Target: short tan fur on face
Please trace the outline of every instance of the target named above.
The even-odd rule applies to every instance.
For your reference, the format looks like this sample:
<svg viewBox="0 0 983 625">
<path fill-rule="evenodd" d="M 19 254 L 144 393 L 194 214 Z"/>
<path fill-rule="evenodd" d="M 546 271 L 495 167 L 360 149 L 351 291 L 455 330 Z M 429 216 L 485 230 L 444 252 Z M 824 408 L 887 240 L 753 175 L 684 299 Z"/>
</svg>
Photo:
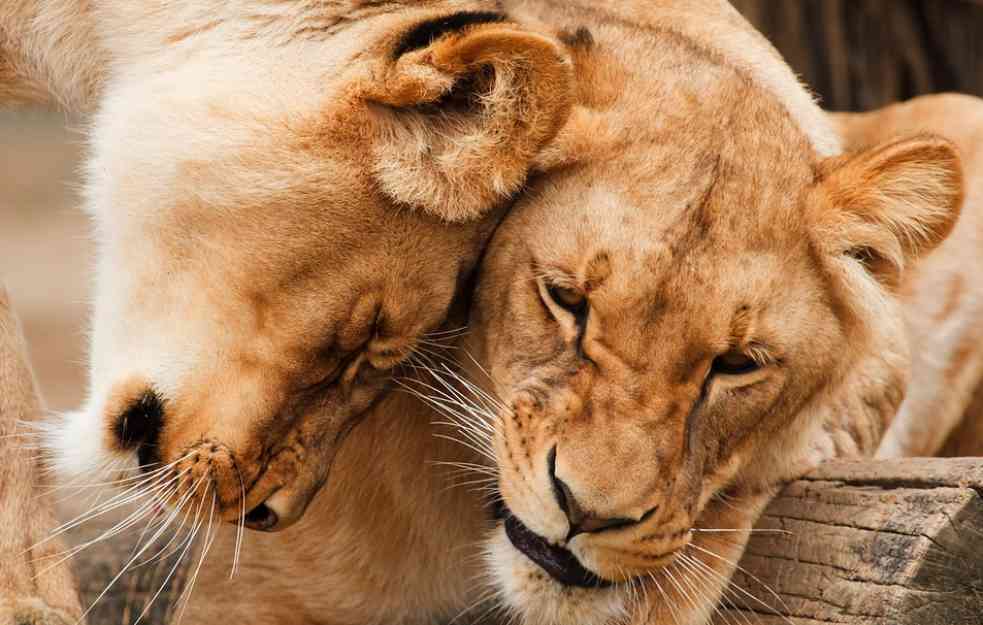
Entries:
<svg viewBox="0 0 983 625">
<path fill-rule="evenodd" d="M 90 388 L 86 406 L 56 429 L 50 444 L 55 467 L 72 476 L 97 474 L 113 463 L 169 466 L 167 477 L 198 474 L 211 485 L 226 520 L 267 501 L 280 529 L 298 520 L 327 473 L 340 441 L 389 384 L 393 368 L 413 352 L 421 335 L 439 329 L 504 208 L 523 185 L 532 160 L 563 124 L 571 108 L 571 63 L 557 41 L 508 20 L 495 2 L 439 0 L 416 2 L 128 2 L 97 0 L 77 6 L 65 0 L 49 3 L 16 2 L 0 11 L 0 98 L 22 99 L 47 80 L 55 97 L 93 113 L 85 197 L 99 247 L 92 334 Z M 57 80 L 74 62 L 85 66 L 77 81 Z M 139 441 L 121 422 L 149 421 Z M 62 36 L 69 14 L 79 22 L 71 37 Z M 105 432 L 129 432 L 126 442 L 105 440 Z M 177 502 L 197 483 L 182 477 Z M 152 405 L 153 419 L 138 412 Z"/>
<path fill-rule="evenodd" d="M 505 402 L 494 435 L 500 491 L 513 520 L 489 542 L 490 564 L 507 603 L 525 623 L 617 623 L 625 610 L 638 622 L 671 622 L 672 571 L 697 565 L 713 572 L 685 576 L 707 599 L 683 608 L 683 622 L 701 622 L 712 609 L 743 543 L 722 547 L 699 530 L 749 528 L 775 485 L 834 455 L 871 454 L 904 396 L 909 367 L 899 290 L 912 266 L 941 243 L 956 223 L 964 192 L 959 158 L 951 143 L 931 135 L 917 135 L 839 157 L 819 109 L 800 106 L 803 92 L 770 49 L 760 44 L 741 51 L 731 47 L 744 27 L 728 8 L 667 2 L 643 20 L 632 3 L 616 3 L 608 10 L 588 4 L 518 3 L 556 28 L 572 50 L 581 98 L 554 145 L 541 156 L 541 174 L 495 234 L 478 282 L 469 346 L 490 374 L 487 389 Z M 565 588 L 533 562 L 529 535 L 572 554 L 588 572 L 624 586 L 598 590 Z M 671 590 L 665 603 L 640 601 L 630 587 L 641 583 L 657 598 L 660 584 Z M 741 502 L 738 515 L 729 512 L 719 495 Z M 513 533 L 525 531 L 521 549 Z M 723 553 L 720 561 L 701 550 Z M 776 89 L 775 76 L 789 78 Z"/>
</svg>

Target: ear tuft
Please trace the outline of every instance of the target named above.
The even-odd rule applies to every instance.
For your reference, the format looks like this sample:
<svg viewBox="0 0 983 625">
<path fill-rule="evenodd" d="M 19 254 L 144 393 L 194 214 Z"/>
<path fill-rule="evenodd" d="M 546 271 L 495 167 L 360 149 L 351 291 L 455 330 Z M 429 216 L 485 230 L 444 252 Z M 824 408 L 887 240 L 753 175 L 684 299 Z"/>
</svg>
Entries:
<svg viewBox="0 0 983 625">
<path fill-rule="evenodd" d="M 559 131 L 570 112 L 573 96 L 572 64 L 557 41 L 503 21 L 499 14 L 466 12 L 451 15 L 416 26 L 397 44 L 398 58 L 390 58 L 362 95 L 377 113 L 378 129 L 373 144 L 374 172 L 381 189 L 399 203 L 416 207 L 445 220 L 458 222 L 479 219 L 521 188 L 534 158 Z"/>
<path fill-rule="evenodd" d="M 860 261 L 881 281 L 892 286 L 897 284 L 905 267 L 935 248 L 949 235 L 959 217 L 964 193 L 962 168 L 957 150 L 951 142 L 935 135 L 922 135 L 890 142 L 878 147 L 844 157 L 834 158 L 824 165 L 825 172 L 819 184 L 828 201 L 817 218 L 828 242 L 835 244 L 834 252 L 850 255 Z"/>
</svg>

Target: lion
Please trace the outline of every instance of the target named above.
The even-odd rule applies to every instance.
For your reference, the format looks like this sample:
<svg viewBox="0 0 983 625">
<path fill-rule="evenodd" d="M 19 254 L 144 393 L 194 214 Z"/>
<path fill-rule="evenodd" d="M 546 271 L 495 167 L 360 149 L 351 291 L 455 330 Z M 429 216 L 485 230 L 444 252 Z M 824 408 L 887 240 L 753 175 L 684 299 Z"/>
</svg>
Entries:
<svg viewBox="0 0 983 625">
<path fill-rule="evenodd" d="M 228 618 L 253 622 L 370 623 L 518 622 L 530 625 L 705 624 L 728 599 L 727 586 L 755 520 L 778 487 L 832 457 L 873 457 L 903 403 L 913 369 L 909 351 L 912 298 L 941 277 L 921 271 L 978 226 L 962 213 L 965 192 L 959 147 L 933 133 L 871 133 L 872 145 L 821 111 L 773 49 L 725 3 L 540 1 L 507 4 L 510 19 L 554 29 L 574 60 L 576 104 L 565 126 L 534 162 L 534 176 L 491 239 L 478 272 L 467 333 L 455 342 L 459 370 L 419 352 L 409 366 L 408 395 L 388 394 L 342 445 L 331 480 L 296 527 L 281 534 L 216 535 L 213 552 L 240 553 L 240 574 L 227 582 L 225 559 L 205 560 L 186 617 L 197 624 Z M 480 494 L 452 487 L 457 469 L 472 470 Z"/>
<path fill-rule="evenodd" d="M 291 529 L 278 533 L 211 532 L 211 519 L 181 503 L 205 531 L 206 545 L 235 555 L 239 575 L 222 583 L 226 563 L 202 554 L 194 574 L 198 591 L 183 617 L 189 622 L 427 623 L 495 616 L 530 624 L 701 623 L 712 617 L 755 519 L 777 486 L 832 456 L 872 455 L 904 397 L 910 368 L 904 294 L 914 286 L 912 266 L 934 252 L 956 226 L 964 196 L 960 159 L 955 146 L 937 136 L 890 137 L 868 149 L 842 154 L 836 130 L 777 55 L 725 2 L 590 3 L 541 1 L 506 5 L 508 19 L 533 28 L 551 27 L 573 60 L 574 106 L 552 143 L 529 160 L 534 177 L 491 240 L 478 273 L 467 334 L 456 343 L 475 358 L 462 360 L 461 375 L 428 361 L 420 343 L 404 368 L 423 371 L 415 391 L 451 413 L 451 423 L 432 424 L 432 410 L 412 396 L 382 394 L 341 444 L 330 480 Z M 497 506 L 462 490 L 441 488 L 455 468 L 473 469 L 492 478 Z M 440 437 L 463 427 L 464 446 Z M 491 582 L 485 594 L 472 593 L 484 574 Z"/>
<path fill-rule="evenodd" d="M 537 177 L 494 235 L 480 270 L 465 346 L 481 366 L 464 366 L 494 409 L 475 403 L 495 459 L 502 518 L 486 543 L 486 566 L 506 617 L 528 625 L 703 624 L 715 615 L 756 518 L 777 488 L 830 458 L 882 456 L 899 437 L 936 452 L 952 427 L 925 436 L 938 422 L 914 405 L 947 402 L 953 382 L 951 421 L 958 421 L 980 380 L 979 299 L 969 277 L 981 267 L 979 185 L 964 186 L 963 169 L 979 171 L 977 134 L 982 104 L 973 98 L 918 102 L 860 117 L 825 121 L 815 106 L 799 106 L 807 94 L 734 14 L 718 3 L 573 2 L 523 2 L 520 7 L 561 30 L 572 47 L 580 93 L 574 113 L 553 147 L 557 169 Z M 837 129 L 845 134 L 848 152 L 839 154 Z"/>
<path fill-rule="evenodd" d="M 87 114 L 89 146 L 83 201 L 98 245 L 86 403 L 82 408 L 42 427 L 49 466 L 79 485 L 126 479 L 136 470 L 160 487 L 161 505 L 201 504 L 218 518 L 261 531 L 282 531 L 296 522 L 326 479 L 340 441 L 389 388 L 392 373 L 432 332 L 440 332 L 496 223 L 525 181 L 533 160 L 558 131 L 572 108 L 572 65 L 556 40 L 508 20 L 494 1 L 470 0 L 311 2 L 192 0 L 162 3 L 115 0 L 15 0 L 0 7 L 0 97 L 4 104 L 52 102 Z"/>
</svg>

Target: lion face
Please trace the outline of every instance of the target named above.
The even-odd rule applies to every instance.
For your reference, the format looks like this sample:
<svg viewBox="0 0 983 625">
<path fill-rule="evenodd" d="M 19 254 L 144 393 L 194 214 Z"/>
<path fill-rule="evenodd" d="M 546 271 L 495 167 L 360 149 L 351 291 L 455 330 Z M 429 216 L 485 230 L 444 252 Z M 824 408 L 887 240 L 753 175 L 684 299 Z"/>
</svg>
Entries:
<svg viewBox="0 0 983 625">
<path fill-rule="evenodd" d="M 168 58 L 158 54 L 147 67 L 130 68 L 110 87 L 95 126 L 87 195 L 101 249 L 93 320 L 90 393 L 86 408 L 52 433 L 55 464 L 72 475 L 85 475 L 138 465 L 176 502 L 216 501 L 223 517 L 263 530 L 282 529 L 298 519 L 325 478 L 340 439 L 386 388 L 392 368 L 404 360 L 426 332 L 438 329 L 506 202 L 522 183 L 530 160 L 556 132 L 569 111 L 569 63 L 559 46 L 485 11 L 451 11 L 430 8 L 374 14 L 329 42 L 312 41 L 302 28 L 291 42 L 258 47 L 233 24 L 213 26 L 204 50 L 175 52 L 175 66 L 161 71 Z M 530 116 L 517 125 L 516 108 Z"/>
<path fill-rule="evenodd" d="M 491 434 L 505 516 L 488 547 L 490 565 L 504 600 L 526 623 L 601 624 L 645 614 L 644 595 L 659 601 L 658 576 L 688 549 L 696 531 L 709 529 L 704 513 L 716 496 L 761 493 L 845 446 L 869 453 L 904 392 L 905 339 L 896 297 L 905 267 L 946 237 L 958 214 L 962 190 L 958 159 L 949 143 L 933 137 L 912 138 L 842 158 L 821 159 L 779 105 L 744 81 L 732 81 L 717 92 L 696 94 L 676 82 L 660 104 L 668 114 L 641 119 L 617 110 L 577 111 L 561 137 L 579 147 L 562 168 L 542 175 L 496 231 L 482 267 L 472 317 L 472 349 L 487 371 L 489 391 L 503 402 Z M 854 421 L 842 424 L 842 409 Z"/>
</svg>

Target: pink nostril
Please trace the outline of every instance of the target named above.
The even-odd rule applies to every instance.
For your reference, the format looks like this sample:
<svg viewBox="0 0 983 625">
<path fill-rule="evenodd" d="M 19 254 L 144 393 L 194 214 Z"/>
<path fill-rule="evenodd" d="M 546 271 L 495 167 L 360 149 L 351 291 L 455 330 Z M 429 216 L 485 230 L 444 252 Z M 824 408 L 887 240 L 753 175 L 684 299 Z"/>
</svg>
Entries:
<svg viewBox="0 0 983 625">
<path fill-rule="evenodd" d="M 245 515 L 245 526 L 251 529 L 259 531 L 272 531 L 276 526 L 279 521 L 277 514 L 269 507 L 265 503 L 261 503 Z"/>
</svg>

